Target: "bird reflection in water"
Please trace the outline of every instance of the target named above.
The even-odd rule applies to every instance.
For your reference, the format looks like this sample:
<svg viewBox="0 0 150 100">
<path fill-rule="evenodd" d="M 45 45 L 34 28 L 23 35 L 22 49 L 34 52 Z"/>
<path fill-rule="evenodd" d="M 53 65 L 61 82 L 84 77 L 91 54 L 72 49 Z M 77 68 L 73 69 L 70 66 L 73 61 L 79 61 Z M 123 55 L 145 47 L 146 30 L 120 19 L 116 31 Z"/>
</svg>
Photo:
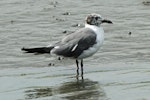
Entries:
<svg viewBox="0 0 150 100">
<path fill-rule="evenodd" d="M 84 100 L 82 99 L 89 100 L 107 100 L 106 96 L 102 88 L 100 88 L 100 86 L 98 82 L 89 80 L 90 79 L 85 79 L 84 81 L 83 77 L 81 80 L 77 80 L 63 83 L 62 85 L 55 87 L 42 87 L 34 88 L 31 90 L 29 90 L 25 91 L 25 99 L 32 99 L 41 98 L 45 97 L 54 100 L 52 99 L 56 99 L 59 100 L 57 99 L 73 100 Z"/>
</svg>

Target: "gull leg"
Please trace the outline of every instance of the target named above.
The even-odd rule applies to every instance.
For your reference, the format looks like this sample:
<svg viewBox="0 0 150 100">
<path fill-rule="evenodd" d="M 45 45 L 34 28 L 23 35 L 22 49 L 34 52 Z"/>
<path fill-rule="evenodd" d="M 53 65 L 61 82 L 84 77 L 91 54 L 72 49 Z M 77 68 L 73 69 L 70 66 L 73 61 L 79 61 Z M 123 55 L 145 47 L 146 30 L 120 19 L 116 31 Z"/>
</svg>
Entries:
<svg viewBox="0 0 150 100">
<path fill-rule="evenodd" d="M 81 75 L 83 79 L 83 58 L 81 61 Z"/>
<path fill-rule="evenodd" d="M 77 78 L 79 75 L 79 64 L 78 60 L 76 60 L 77 70 Z"/>
</svg>

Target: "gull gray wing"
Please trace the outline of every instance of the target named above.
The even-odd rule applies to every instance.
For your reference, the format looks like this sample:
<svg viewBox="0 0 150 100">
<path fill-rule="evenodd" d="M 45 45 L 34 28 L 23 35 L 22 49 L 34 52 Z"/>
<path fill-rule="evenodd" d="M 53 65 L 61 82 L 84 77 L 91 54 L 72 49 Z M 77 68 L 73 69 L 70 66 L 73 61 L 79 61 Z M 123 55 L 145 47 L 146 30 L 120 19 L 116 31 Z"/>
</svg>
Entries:
<svg viewBox="0 0 150 100">
<path fill-rule="evenodd" d="M 80 30 L 71 34 L 70 34 L 61 41 L 59 45 L 57 44 L 54 49 L 52 49 L 51 53 L 55 53 L 54 54 L 66 57 L 71 57 L 76 58 L 85 50 L 86 50 L 91 47 L 96 43 L 96 35 L 94 31 L 88 28 L 84 28 Z"/>
</svg>

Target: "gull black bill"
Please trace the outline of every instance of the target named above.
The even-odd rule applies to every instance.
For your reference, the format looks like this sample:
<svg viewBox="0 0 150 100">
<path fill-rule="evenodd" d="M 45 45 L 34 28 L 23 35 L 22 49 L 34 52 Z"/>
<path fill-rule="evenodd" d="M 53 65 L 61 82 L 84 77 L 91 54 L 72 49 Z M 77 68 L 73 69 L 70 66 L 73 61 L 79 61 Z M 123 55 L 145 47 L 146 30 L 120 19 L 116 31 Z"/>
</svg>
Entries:
<svg viewBox="0 0 150 100">
<path fill-rule="evenodd" d="M 101 21 L 103 22 L 101 23 L 106 23 L 113 24 L 112 21 L 105 19 Z"/>
</svg>

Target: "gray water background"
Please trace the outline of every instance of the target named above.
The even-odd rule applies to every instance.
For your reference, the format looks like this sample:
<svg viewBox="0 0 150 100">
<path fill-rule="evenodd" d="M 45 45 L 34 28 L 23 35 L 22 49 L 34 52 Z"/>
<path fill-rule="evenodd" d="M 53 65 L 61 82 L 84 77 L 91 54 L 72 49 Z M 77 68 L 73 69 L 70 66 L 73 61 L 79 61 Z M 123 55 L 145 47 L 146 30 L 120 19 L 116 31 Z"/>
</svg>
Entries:
<svg viewBox="0 0 150 100">
<path fill-rule="evenodd" d="M 31 100 L 29 99 L 38 100 L 82 100 L 86 99 L 93 100 L 150 100 L 150 24 L 150 5 L 144 5 L 142 0 L 71 0 L 57 0 L 59 1 L 49 0 L 1 0 L 0 3 L 0 85 L 0 100 Z M 26 54 L 21 51 L 21 47 L 30 47 L 45 46 L 56 42 L 65 36 L 64 31 L 68 34 L 84 26 L 84 18 L 91 13 L 96 13 L 100 14 L 105 18 L 109 19 L 115 24 L 111 25 L 105 24 L 102 25 L 105 31 L 105 39 L 103 47 L 93 56 L 84 60 L 84 80 L 80 79 L 77 81 L 75 77 L 76 73 L 76 68 L 75 61 L 67 59 L 60 61 L 55 57 L 48 55 L 42 55 Z M 54 66 L 49 66 L 49 63 L 54 63 Z M 70 13 L 68 16 L 66 12 Z M 130 31 L 132 34 L 128 35 Z M 75 27 L 76 25 L 80 26 Z"/>
</svg>

